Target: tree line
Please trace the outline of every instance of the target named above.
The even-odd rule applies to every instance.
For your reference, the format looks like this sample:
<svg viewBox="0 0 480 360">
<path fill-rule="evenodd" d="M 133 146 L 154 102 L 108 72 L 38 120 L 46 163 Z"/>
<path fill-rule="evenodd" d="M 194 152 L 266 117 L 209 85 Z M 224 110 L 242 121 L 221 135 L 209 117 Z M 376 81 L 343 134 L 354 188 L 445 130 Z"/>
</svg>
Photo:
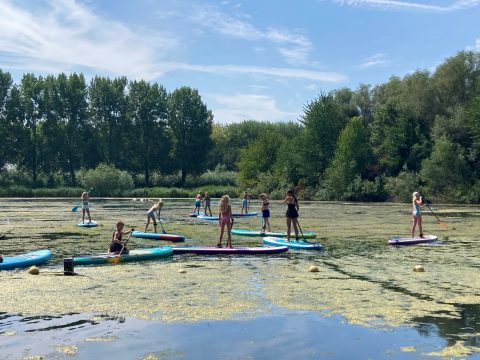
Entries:
<svg viewBox="0 0 480 360">
<path fill-rule="evenodd" d="M 3 175 L 11 169 L 21 169 L 30 175 L 32 186 L 48 186 L 38 181 L 60 173 L 66 185 L 75 186 L 79 172 L 106 164 L 134 175 L 136 186 L 156 186 L 158 177 L 177 174 L 178 185 L 187 186 L 189 177 L 200 175 L 208 170 L 217 180 L 225 177 L 231 186 L 231 174 L 236 173 L 237 186 L 253 193 L 268 192 L 275 197 L 281 197 L 286 188 L 296 188 L 302 197 L 309 199 L 379 201 L 390 199 L 408 200 L 414 190 L 422 190 L 427 197 L 456 202 L 480 202 L 480 52 L 463 51 L 446 60 L 433 71 L 418 70 L 403 77 L 391 77 L 388 82 L 375 86 L 360 84 L 356 90 L 345 88 L 321 94 L 305 105 L 300 118 L 287 123 L 266 122 L 255 119 L 227 125 L 214 124 L 212 115 L 195 89 L 183 87 L 168 93 L 163 86 L 142 81 L 128 81 L 123 77 L 114 79 L 95 77 L 87 84 L 82 74 L 37 77 L 32 74 L 25 74 L 19 84 L 14 84 L 9 73 L 0 71 L 0 129 L 4 140 L 0 145 L 0 165 Z"/>
</svg>

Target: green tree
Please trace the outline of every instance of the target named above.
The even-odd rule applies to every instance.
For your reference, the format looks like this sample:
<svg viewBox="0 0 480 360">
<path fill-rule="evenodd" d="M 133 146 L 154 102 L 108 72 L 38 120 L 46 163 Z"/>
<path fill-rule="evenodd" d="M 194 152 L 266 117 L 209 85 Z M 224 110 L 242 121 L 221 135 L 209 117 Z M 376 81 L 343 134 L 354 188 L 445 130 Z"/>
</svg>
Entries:
<svg viewBox="0 0 480 360">
<path fill-rule="evenodd" d="M 426 189 L 430 194 L 444 198 L 446 200 L 456 200 L 460 190 L 470 181 L 470 172 L 463 154 L 461 148 L 446 138 L 442 137 L 436 141 L 430 158 L 426 159 L 422 162 L 422 166 L 420 174 L 422 179 L 426 185 Z"/>
<path fill-rule="evenodd" d="M 335 155 L 330 165 L 325 172 L 325 181 L 332 188 L 339 198 L 342 198 L 347 191 L 349 186 L 357 176 L 360 176 L 366 172 L 366 168 L 372 157 L 372 150 L 369 143 L 369 135 L 367 130 L 360 117 L 354 117 L 342 131 L 338 140 Z"/>
<path fill-rule="evenodd" d="M 241 150 L 240 159 L 238 164 L 240 183 L 243 188 L 251 188 L 257 185 L 261 174 L 270 173 L 274 166 L 276 159 L 278 147 L 284 140 L 274 133 L 265 133 L 255 140 L 247 147 Z"/>
<path fill-rule="evenodd" d="M 176 168 L 180 170 L 181 174 L 181 183 L 184 187 L 188 174 L 198 174 L 205 170 L 208 152 L 213 144 L 210 137 L 212 129 L 213 117 L 211 112 L 203 102 L 197 90 L 187 87 L 181 87 L 170 94 L 168 101 L 168 123 L 173 135 L 173 156 Z"/>
<path fill-rule="evenodd" d="M 301 117 L 301 121 L 305 127 L 305 141 L 302 149 L 304 160 L 302 166 L 306 179 L 308 185 L 312 186 L 317 185 L 319 181 L 332 158 L 335 152 L 335 147 L 338 135 L 345 124 L 345 119 L 341 117 L 340 109 L 332 94 L 321 94 L 318 98 L 305 106 L 304 113 Z"/>
<path fill-rule="evenodd" d="M 127 104 L 126 92 L 127 80 L 124 76 L 113 80 L 101 77 L 96 77 L 91 80 L 88 93 L 90 122 L 95 132 L 92 134 L 97 147 L 99 158 L 95 159 L 94 163 L 104 162 L 117 168 L 122 169 L 126 169 L 130 160 L 130 154 L 128 153 L 129 143 L 132 139 L 133 133 L 131 124 L 126 120 Z M 90 153 L 93 155 L 97 154 L 97 150 L 91 149 Z"/>
<path fill-rule="evenodd" d="M 20 87 L 20 99 L 22 110 L 22 119 L 23 126 L 26 133 L 25 142 L 20 155 L 20 165 L 26 168 L 32 176 L 32 182 L 35 187 L 37 184 L 39 169 L 39 156 L 42 139 L 39 130 L 39 126 L 43 119 L 43 115 L 42 111 L 43 107 L 43 77 L 36 78 L 33 74 L 27 74 L 22 77 Z"/>
<path fill-rule="evenodd" d="M 144 81 L 134 81 L 129 84 L 127 119 L 132 123 L 136 135 L 134 144 L 132 148 L 133 169 L 137 171 L 142 171 L 145 177 L 145 181 L 147 186 L 151 185 L 150 176 L 152 171 L 161 169 L 163 165 L 168 164 L 170 148 L 170 140 L 167 131 L 167 93 L 164 87 L 154 84 L 152 85 Z"/>
</svg>

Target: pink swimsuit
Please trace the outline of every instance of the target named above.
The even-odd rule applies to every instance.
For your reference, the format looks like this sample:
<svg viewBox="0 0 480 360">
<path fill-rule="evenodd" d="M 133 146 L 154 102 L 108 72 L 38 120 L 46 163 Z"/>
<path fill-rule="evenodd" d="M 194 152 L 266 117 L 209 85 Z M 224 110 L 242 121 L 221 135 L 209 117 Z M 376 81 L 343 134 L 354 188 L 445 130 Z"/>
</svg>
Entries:
<svg viewBox="0 0 480 360">
<path fill-rule="evenodd" d="M 230 224 L 231 220 L 230 215 L 228 213 L 224 214 L 222 212 L 220 220 L 222 222 L 220 223 L 226 224 Z"/>
</svg>

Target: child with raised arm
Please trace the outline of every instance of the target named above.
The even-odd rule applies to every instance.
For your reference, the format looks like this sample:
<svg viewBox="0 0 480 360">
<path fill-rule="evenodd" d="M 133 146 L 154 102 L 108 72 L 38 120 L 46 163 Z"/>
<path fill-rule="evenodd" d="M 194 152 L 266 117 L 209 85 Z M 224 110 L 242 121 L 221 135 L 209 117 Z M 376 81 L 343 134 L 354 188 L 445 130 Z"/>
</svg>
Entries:
<svg viewBox="0 0 480 360">
<path fill-rule="evenodd" d="M 230 199 L 228 195 L 224 195 L 221 199 L 219 205 L 219 218 L 220 234 L 219 241 L 217 247 L 222 248 L 222 242 L 224 233 L 225 225 L 227 228 L 227 247 L 232 248 L 231 231 L 232 226 L 233 222 L 233 218 L 231 208 L 229 201 Z"/>
<path fill-rule="evenodd" d="M 265 231 L 267 228 L 269 232 L 271 231 L 270 226 L 269 219 L 270 215 L 269 206 L 269 201 L 268 197 L 266 193 L 263 193 L 259 195 L 262 205 L 261 209 L 262 215 L 262 226 L 261 233 L 265 233 Z"/>
<path fill-rule="evenodd" d="M 412 229 L 411 231 L 413 239 L 415 236 L 415 230 L 418 223 L 418 225 L 420 238 L 423 238 L 422 220 L 421 209 L 424 205 L 423 200 L 419 192 L 414 192 L 412 196 L 412 203 L 413 211 L 412 216 L 413 214 Z"/>
<path fill-rule="evenodd" d="M 162 208 L 164 204 L 164 202 L 160 198 L 157 203 L 149 199 L 147 200 L 152 204 L 153 204 L 150 208 L 147 213 L 147 222 L 145 227 L 145 231 L 146 233 L 151 219 L 153 222 L 154 228 L 154 232 L 157 233 L 157 224 L 155 214 L 155 212 L 158 212 L 158 217 L 160 221 L 160 213 Z"/>
<path fill-rule="evenodd" d="M 296 240 L 298 241 L 298 220 L 297 220 L 299 216 L 298 211 L 299 209 L 298 200 L 295 195 L 293 190 L 289 189 L 286 193 L 286 199 L 282 202 L 287 204 L 286 218 L 287 230 L 287 241 L 290 241 L 291 226 L 293 222 L 293 224 L 295 235 Z"/>
<path fill-rule="evenodd" d="M 134 231 L 132 230 L 123 232 L 124 227 L 124 223 L 121 220 L 117 222 L 115 231 L 112 235 L 112 240 L 109 249 L 109 254 L 128 254 L 129 251 L 125 245 L 126 245 L 126 241 L 122 241 L 123 234 L 124 235 L 129 234 Z"/>
<path fill-rule="evenodd" d="M 84 223 L 85 219 L 85 213 L 86 215 L 87 213 L 89 222 L 91 222 L 91 218 L 89 206 L 89 192 L 84 191 L 81 196 L 82 206 L 82 223 Z"/>
</svg>

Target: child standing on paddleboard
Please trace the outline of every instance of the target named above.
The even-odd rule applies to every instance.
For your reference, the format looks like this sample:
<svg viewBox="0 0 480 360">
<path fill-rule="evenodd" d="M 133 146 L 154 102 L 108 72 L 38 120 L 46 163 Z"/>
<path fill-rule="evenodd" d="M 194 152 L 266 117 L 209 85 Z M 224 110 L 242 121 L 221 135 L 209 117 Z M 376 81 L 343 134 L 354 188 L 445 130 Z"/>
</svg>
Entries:
<svg viewBox="0 0 480 360">
<path fill-rule="evenodd" d="M 128 254 L 129 251 L 126 246 L 126 242 L 122 241 L 123 234 L 124 235 L 129 234 L 134 231 L 132 230 L 123 232 L 124 226 L 124 225 L 123 221 L 118 221 L 116 225 L 116 230 L 112 235 L 112 240 L 109 249 L 109 253 L 112 254 Z"/>
<path fill-rule="evenodd" d="M 204 202 L 204 214 L 207 215 L 207 208 L 208 210 L 210 215 L 208 216 L 212 216 L 212 214 L 210 206 L 211 202 L 211 198 L 207 191 L 206 193 L 205 191 L 202 201 Z"/>
<path fill-rule="evenodd" d="M 299 209 L 298 200 L 295 195 L 293 190 L 289 189 L 286 193 L 286 197 L 283 203 L 287 204 L 286 218 L 287 232 L 287 241 L 290 241 L 291 226 L 293 222 L 293 224 L 295 235 L 296 240 L 298 241 L 298 220 L 297 220 L 299 216 L 298 211 Z"/>
<path fill-rule="evenodd" d="M 89 206 L 89 192 L 83 192 L 81 196 L 82 206 L 82 223 L 84 223 L 85 219 L 85 213 L 86 215 L 87 213 L 89 222 L 91 222 L 91 218 Z"/>
<path fill-rule="evenodd" d="M 259 197 L 262 202 L 261 213 L 262 211 L 262 226 L 261 233 L 265 233 L 265 232 L 267 228 L 269 232 L 271 231 L 270 226 L 269 219 L 270 215 L 269 206 L 269 201 L 268 197 L 266 193 L 263 193 L 259 195 Z"/>
<path fill-rule="evenodd" d="M 219 218 L 220 234 L 219 241 L 217 247 L 222 248 L 222 242 L 224 233 L 225 225 L 227 228 L 227 247 L 232 248 L 231 231 L 232 226 L 233 222 L 233 218 L 230 204 L 229 203 L 230 199 L 228 195 L 224 195 L 221 199 L 219 205 Z"/>
<path fill-rule="evenodd" d="M 420 238 L 423 238 L 422 220 L 421 209 L 424 206 L 423 199 L 419 193 L 420 192 L 414 192 L 412 196 L 413 215 L 412 230 L 411 229 L 413 239 L 415 236 L 415 229 L 418 223 L 418 225 Z"/>
<path fill-rule="evenodd" d="M 160 198 L 157 203 L 149 199 L 148 200 L 153 206 L 148 210 L 147 215 L 147 222 L 145 228 L 145 232 L 147 232 L 147 229 L 150 223 L 150 220 L 152 220 L 154 227 L 154 232 L 157 233 L 157 224 L 155 214 L 155 212 L 158 212 L 158 218 L 160 222 L 160 213 L 164 203 Z"/>
<path fill-rule="evenodd" d="M 245 210 L 245 213 L 248 213 L 249 209 L 249 203 L 250 197 L 247 191 L 245 191 L 243 195 L 242 203 L 242 207 L 241 212 L 243 214 Z"/>
<path fill-rule="evenodd" d="M 195 207 L 193 213 L 194 215 L 196 211 L 198 215 L 200 212 L 201 202 L 202 197 L 200 193 L 196 195 L 195 203 Z"/>
</svg>

